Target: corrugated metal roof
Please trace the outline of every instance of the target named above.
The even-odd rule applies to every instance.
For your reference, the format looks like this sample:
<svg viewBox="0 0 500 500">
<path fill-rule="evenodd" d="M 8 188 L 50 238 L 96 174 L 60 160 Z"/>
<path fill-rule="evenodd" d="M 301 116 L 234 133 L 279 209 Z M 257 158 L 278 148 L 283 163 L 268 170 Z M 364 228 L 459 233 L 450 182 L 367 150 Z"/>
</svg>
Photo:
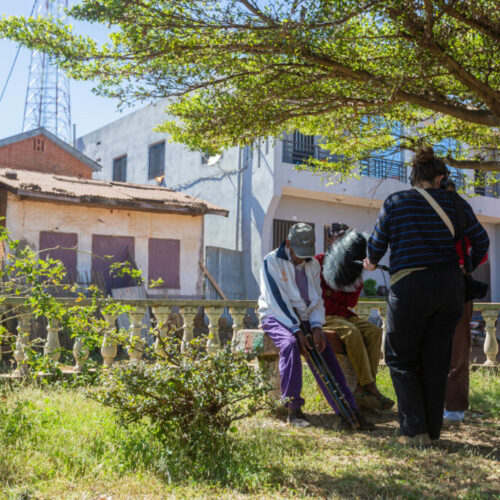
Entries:
<svg viewBox="0 0 500 500">
<path fill-rule="evenodd" d="M 94 180 L 30 171 L 0 168 L 0 185 L 20 196 L 70 203 L 80 203 L 88 205 L 103 205 L 136 210 L 171 212 L 179 212 L 189 214 L 213 214 L 227 216 L 228 211 L 206 201 L 163 187 L 122 182 Z"/>
</svg>

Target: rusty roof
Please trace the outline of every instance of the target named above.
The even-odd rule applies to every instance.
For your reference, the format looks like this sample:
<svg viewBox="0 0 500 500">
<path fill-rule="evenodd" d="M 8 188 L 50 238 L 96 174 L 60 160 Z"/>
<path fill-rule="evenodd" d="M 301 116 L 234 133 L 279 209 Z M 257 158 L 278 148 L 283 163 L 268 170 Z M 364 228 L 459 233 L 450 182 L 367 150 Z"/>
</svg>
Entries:
<svg viewBox="0 0 500 500">
<path fill-rule="evenodd" d="M 67 203 L 79 203 L 85 205 L 96 205 L 133 210 L 160 212 L 181 213 L 188 215 L 196 215 L 211 214 L 227 216 L 228 211 L 215 205 L 195 197 L 163 187 L 122 182 L 87 179 L 23 170 L 0 168 L 0 186 L 22 197 L 37 199 L 41 201 L 49 201 Z"/>
</svg>

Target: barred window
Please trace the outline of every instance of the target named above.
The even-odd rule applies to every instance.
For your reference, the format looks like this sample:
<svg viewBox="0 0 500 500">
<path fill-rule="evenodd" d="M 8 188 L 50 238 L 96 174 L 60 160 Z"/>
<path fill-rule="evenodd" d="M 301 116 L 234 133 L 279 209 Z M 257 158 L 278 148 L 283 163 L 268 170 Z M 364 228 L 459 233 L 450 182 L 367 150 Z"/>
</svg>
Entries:
<svg viewBox="0 0 500 500">
<path fill-rule="evenodd" d="M 115 181 L 126 182 L 127 160 L 127 154 L 118 158 L 113 159 L 113 180 Z"/>
<path fill-rule="evenodd" d="M 165 154 L 165 142 L 163 141 L 149 146 L 148 165 L 148 179 L 150 180 L 160 176 L 164 174 Z"/>
</svg>

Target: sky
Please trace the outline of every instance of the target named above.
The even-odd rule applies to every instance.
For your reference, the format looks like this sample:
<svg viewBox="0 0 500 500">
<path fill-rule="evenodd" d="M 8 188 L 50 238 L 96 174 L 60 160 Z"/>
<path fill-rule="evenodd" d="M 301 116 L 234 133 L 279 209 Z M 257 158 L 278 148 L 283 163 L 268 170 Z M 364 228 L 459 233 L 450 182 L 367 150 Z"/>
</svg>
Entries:
<svg viewBox="0 0 500 500">
<path fill-rule="evenodd" d="M 76 133 L 78 137 L 102 126 L 132 111 L 134 107 L 126 108 L 120 113 L 117 109 L 117 100 L 95 96 L 91 91 L 93 85 L 89 82 L 70 81 L 70 86 L 72 122 L 76 125 Z M 22 47 L 5 93 L 0 103 L 0 139 L 22 132 L 22 125 L 27 86 L 30 57 L 30 51 Z M 0 96 L 12 65 L 17 49 L 17 44 L 7 40 L 0 39 Z M 28 16 L 32 8 L 34 0 L 0 0 L 0 15 L 23 15 Z M 106 37 L 106 27 L 92 24 L 74 24 L 77 32 L 90 36 L 100 41 L 104 41 Z"/>
</svg>

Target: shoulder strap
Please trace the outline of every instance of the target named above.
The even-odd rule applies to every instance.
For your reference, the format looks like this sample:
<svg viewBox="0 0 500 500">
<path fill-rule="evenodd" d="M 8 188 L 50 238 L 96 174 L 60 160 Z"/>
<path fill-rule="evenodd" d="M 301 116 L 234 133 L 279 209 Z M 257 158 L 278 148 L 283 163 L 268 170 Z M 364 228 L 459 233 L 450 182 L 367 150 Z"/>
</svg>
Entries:
<svg viewBox="0 0 500 500">
<path fill-rule="evenodd" d="M 418 187 L 414 186 L 413 188 L 420 193 L 437 213 L 443 221 L 449 230 L 453 238 L 455 238 L 455 229 L 451 221 L 440 205 L 436 201 L 425 189 Z"/>
</svg>

